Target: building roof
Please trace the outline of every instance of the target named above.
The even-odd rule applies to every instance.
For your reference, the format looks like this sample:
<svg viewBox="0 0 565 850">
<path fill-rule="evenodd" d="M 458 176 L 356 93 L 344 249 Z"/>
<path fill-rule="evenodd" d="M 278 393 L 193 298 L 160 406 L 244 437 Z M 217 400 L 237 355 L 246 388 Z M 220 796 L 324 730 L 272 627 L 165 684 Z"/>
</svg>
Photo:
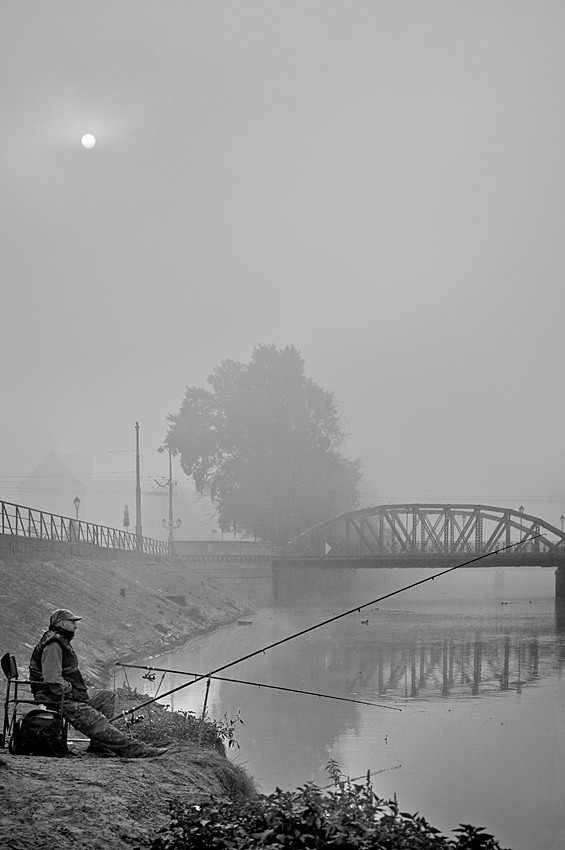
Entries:
<svg viewBox="0 0 565 850">
<path fill-rule="evenodd" d="M 20 490 L 26 490 L 31 485 L 41 482 L 43 487 L 49 487 L 53 489 L 59 489 L 64 483 L 65 489 L 72 484 L 75 489 L 83 491 L 86 489 L 86 485 L 75 476 L 53 451 L 50 451 L 35 468 L 30 474 L 23 479 L 20 485 Z"/>
</svg>

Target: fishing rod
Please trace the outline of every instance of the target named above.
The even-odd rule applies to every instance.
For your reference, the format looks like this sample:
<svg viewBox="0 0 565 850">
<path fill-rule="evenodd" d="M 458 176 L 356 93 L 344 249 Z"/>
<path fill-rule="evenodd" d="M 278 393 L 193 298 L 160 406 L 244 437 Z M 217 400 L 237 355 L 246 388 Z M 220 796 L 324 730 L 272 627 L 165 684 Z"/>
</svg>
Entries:
<svg viewBox="0 0 565 850">
<path fill-rule="evenodd" d="M 287 687 L 223 677 L 212 675 L 205 675 L 179 670 L 131 664 L 127 664 L 116 662 L 115 666 L 119 666 L 137 669 L 167 673 L 170 673 L 216 680 L 254 686 L 260 688 L 273 689 L 285 691 L 293 693 L 309 695 L 334 700 L 350 702 L 362 705 L 377 707 L 398 711 L 403 711 L 400 708 L 353 699 Z"/>
<path fill-rule="evenodd" d="M 514 547 L 543 536 L 543 534 L 537 534 L 532 536 L 527 536 L 521 541 L 503 547 L 492 552 L 482 554 L 474 558 L 391 592 L 369 602 L 362 604 L 284 638 L 217 668 L 204 675 L 200 675 L 192 681 L 179 686 L 161 695 L 158 699 L 161 699 L 176 692 L 217 674 L 244 661 L 261 654 L 271 649 L 344 617 L 408 590 L 447 574 L 453 571 Z M 146 702 L 132 709 L 128 709 L 112 718 L 110 722 L 132 713 L 156 701 L 153 697 Z"/>
</svg>

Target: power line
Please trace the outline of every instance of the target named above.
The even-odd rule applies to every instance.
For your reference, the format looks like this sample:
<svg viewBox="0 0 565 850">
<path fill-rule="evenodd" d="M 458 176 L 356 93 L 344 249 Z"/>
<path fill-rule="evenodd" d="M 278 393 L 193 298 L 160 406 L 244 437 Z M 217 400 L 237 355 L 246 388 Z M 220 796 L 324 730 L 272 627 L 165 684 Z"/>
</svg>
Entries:
<svg viewBox="0 0 565 850">
<path fill-rule="evenodd" d="M 135 449 L 128 449 L 126 450 L 113 450 L 92 452 L 54 453 L 58 457 L 84 456 L 91 455 L 100 455 L 122 453 L 133 453 Z M 0 456 L 0 460 L 18 460 L 25 459 L 44 458 L 46 454 L 33 454 L 35 455 L 21 456 Z"/>
</svg>

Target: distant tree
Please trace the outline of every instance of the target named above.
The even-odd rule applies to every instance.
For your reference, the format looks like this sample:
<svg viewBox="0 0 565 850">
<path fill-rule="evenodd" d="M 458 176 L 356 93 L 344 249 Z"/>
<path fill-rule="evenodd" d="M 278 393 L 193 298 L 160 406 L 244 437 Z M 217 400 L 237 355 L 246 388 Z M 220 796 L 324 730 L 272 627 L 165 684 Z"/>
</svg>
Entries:
<svg viewBox="0 0 565 850">
<path fill-rule="evenodd" d="M 173 453 L 180 455 L 181 466 L 187 475 L 193 476 L 197 491 L 210 496 L 217 509 L 220 529 L 238 531 L 280 544 L 292 538 L 310 526 L 354 508 L 359 499 L 360 460 L 350 461 L 339 452 L 346 435 L 333 394 L 324 390 L 304 375 L 304 362 L 299 352 L 292 346 L 279 350 L 273 345 L 259 345 L 254 349 L 250 364 L 227 360 L 219 364 L 207 381 L 211 389 L 188 387 L 178 414 L 169 416 L 171 424 L 166 442 Z"/>
</svg>

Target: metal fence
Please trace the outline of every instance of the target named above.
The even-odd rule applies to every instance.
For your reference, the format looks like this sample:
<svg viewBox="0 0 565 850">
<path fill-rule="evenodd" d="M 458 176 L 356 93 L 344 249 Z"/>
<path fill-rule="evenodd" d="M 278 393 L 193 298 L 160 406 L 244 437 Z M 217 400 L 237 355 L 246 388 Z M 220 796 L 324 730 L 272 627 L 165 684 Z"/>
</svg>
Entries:
<svg viewBox="0 0 565 850">
<path fill-rule="evenodd" d="M 169 541 L 160 541 L 150 538 L 142 537 L 113 528 L 69 518 L 6 502 L 0 500 L 1 512 L 0 533 L 22 537 L 63 542 L 88 544 L 100 547 L 156 555 L 169 556 L 174 554 Z"/>
</svg>

